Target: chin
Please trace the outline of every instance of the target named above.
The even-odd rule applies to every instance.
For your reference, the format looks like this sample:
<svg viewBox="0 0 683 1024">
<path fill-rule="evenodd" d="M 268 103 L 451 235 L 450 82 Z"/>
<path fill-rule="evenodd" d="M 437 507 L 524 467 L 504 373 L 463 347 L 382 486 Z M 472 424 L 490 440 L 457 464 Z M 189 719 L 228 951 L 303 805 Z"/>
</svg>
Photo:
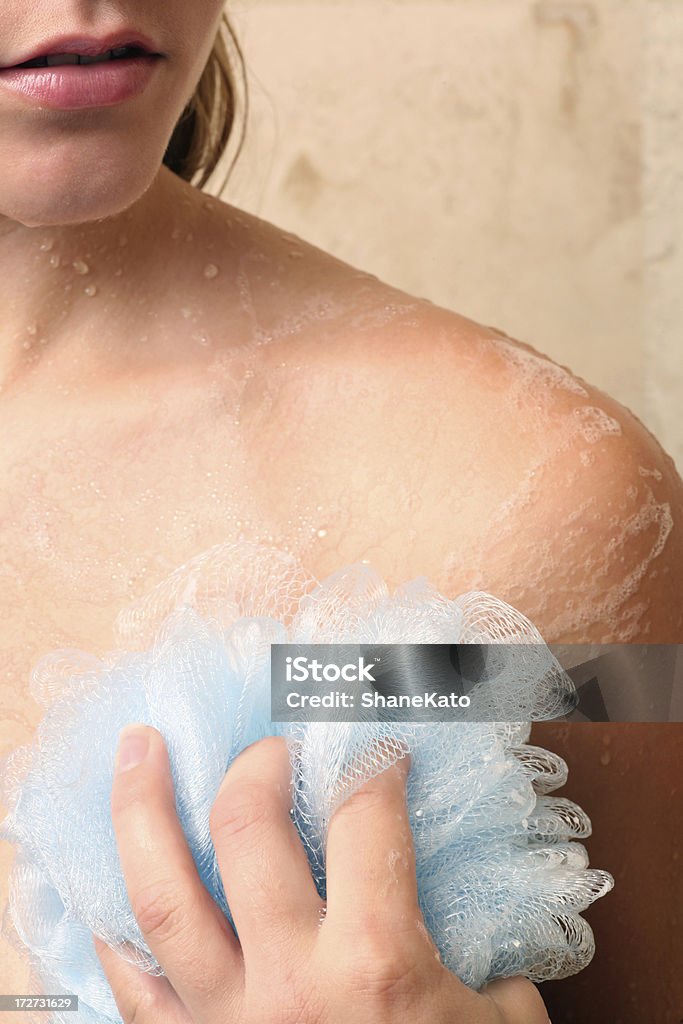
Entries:
<svg viewBox="0 0 683 1024">
<path fill-rule="evenodd" d="M 143 147 L 127 147 L 119 153 L 109 149 L 85 159 L 83 151 L 69 160 L 62 154 L 57 162 L 52 154 L 45 164 L 35 158 L 25 161 L 22 168 L 0 169 L 0 179 L 3 183 L 0 199 L 0 215 L 30 227 L 69 225 L 104 219 L 122 212 L 142 197 L 157 176 L 163 157 L 163 149 L 160 145 L 158 152 L 145 153 Z"/>
</svg>

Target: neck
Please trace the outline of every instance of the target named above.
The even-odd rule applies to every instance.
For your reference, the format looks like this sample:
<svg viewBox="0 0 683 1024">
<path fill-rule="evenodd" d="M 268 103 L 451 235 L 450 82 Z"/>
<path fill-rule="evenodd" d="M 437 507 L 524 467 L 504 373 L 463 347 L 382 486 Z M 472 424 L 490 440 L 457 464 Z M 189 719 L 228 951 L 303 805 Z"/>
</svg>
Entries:
<svg viewBox="0 0 683 1024">
<path fill-rule="evenodd" d="M 3 316 L 0 325 L 0 391 L 7 390 L 50 354 L 51 358 L 80 346 L 85 338 L 106 338 L 122 330 L 139 329 L 141 306 L 153 292 L 162 259 L 151 258 L 160 238 L 187 226 L 203 195 L 162 167 L 148 190 L 133 205 L 112 217 L 77 225 L 30 227 L 0 217 L 0 307 Z"/>
</svg>

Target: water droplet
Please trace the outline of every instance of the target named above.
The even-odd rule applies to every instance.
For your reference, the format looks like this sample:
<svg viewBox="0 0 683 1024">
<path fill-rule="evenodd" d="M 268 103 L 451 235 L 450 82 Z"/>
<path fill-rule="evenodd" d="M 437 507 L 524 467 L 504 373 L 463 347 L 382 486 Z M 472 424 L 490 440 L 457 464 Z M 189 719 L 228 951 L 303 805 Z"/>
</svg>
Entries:
<svg viewBox="0 0 683 1024">
<path fill-rule="evenodd" d="M 54 254 L 50 256 L 49 261 L 50 265 L 54 268 L 59 267 L 61 262 L 59 255 Z"/>
<path fill-rule="evenodd" d="M 90 269 L 88 264 L 84 261 L 79 259 L 74 261 L 72 265 L 77 274 L 82 275 L 88 274 Z"/>
<path fill-rule="evenodd" d="M 422 808 L 419 808 L 415 810 L 415 817 L 419 818 L 423 816 L 423 812 Z"/>
<path fill-rule="evenodd" d="M 29 338 L 22 343 L 22 347 L 26 350 L 30 349 L 32 345 L 32 342 Z"/>
<path fill-rule="evenodd" d="M 87 296 L 92 297 L 96 295 L 97 289 L 95 285 L 89 285 L 84 288 L 84 292 Z"/>
<path fill-rule="evenodd" d="M 26 329 L 27 333 L 33 336 L 37 334 L 37 324 L 33 323 L 28 325 Z"/>
<path fill-rule="evenodd" d="M 325 528 L 321 528 L 316 531 L 317 532 L 317 536 L 322 539 L 323 538 L 327 536 L 327 531 Z"/>
<path fill-rule="evenodd" d="M 46 239 L 40 243 L 39 249 L 42 251 L 49 252 L 53 247 L 54 243 L 54 239 Z"/>
<path fill-rule="evenodd" d="M 204 276 L 209 279 L 215 278 L 219 272 L 218 267 L 212 263 L 208 263 L 204 268 Z"/>
<path fill-rule="evenodd" d="M 186 308 L 182 308 L 181 311 L 182 316 L 186 319 L 190 318 L 192 314 L 190 309 Z"/>
<path fill-rule="evenodd" d="M 611 760 L 611 753 L 608 751 L 604 751 L 600 757 L 600 763 L 605 766 L 610 764 Z"/>
</svg>

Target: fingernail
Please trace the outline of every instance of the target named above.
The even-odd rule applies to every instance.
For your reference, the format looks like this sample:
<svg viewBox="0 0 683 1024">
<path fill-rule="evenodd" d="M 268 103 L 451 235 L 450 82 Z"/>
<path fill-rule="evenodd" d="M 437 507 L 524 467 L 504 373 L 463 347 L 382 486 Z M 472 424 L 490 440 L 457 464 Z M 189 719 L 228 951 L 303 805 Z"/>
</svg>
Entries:
<svg viewBox="0 0 683 1024">
<path fill-rule="evenodd" d="M 144 760 L 147 755 L 149 746 L 149 733 L 146 727 L 139 725 L 131 725 L 125 727 L 120 733 L 118 750 L 116 762 L 116 772 L 121 773 L 138 765 Z"/>
</svg>

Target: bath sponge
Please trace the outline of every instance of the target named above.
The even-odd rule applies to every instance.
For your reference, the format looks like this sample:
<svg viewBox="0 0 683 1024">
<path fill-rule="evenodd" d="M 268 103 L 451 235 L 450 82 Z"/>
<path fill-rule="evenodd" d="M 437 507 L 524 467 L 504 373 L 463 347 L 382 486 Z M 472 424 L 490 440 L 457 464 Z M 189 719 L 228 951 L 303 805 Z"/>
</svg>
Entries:
<svg viewBox="0 0 683 1024">
<path fill-rule="evenodd" d="M 293 813 L 320 894 L 325 896 L 325 849 L 328 824 L 335 809 L 364 782 L 410 752 L 407 796 L 423 915 L 445 965 L 475 990 L 493 978 L 522 974 L 535 981 L 564 977 L 583 968 L 594 954 L 593 933 L 580 912 L 613 886 L 609 873 L 590 868 L 581 839 L 590 834 L 590 821 L 578 806 L 551 793 L 566 781 L 567 767 L 560 757 L 528 743 L 531 721 L 559 716 L 572 708 L 574 687 L 530 621 L 506 603 L 478 590 L 448 600 L 422 576 L 391 590 L 369 564 L 358 562 L 317 581 L 287 552 L 242 541 L 216 546 L 180 568 L 142 600 L 124 609 L 116 622 L 119 646 L 103 659 L 73 649 L 50 652 L 34 667 L 31 690 L 46 709 L 32 744 L 12 753 L 3 767 L 4 799 L 10 808 L 0 833 L 18 846 L 4 928 L 28 955 L 44 992 L 78 994 L 80 1011 L 54 1014 L 54 1021 L 120 1022 L 119 1014 L 90 938 L 93 932 L 115 948 L 123 941 L 140 970 L 162 973 L 131 912 L 118 859 L 109 806 L 117 734 L 129 721 L 144 722 L 160 730 L 168 747 L 179 818 L 203 883 L 226 915 L 230 916 L 209 832 L 209 813 L 219 785 L 233 758 L 249 743 L 272 733 L 288 738 L 294 782 Z M 501 721 L 271 723 L 269 654 L 271 643 L 505 643 L 509 660 L 493 687 L 475 687 L 471 696 L 484 709 L 500 711 Z M 511 708 L 521 709 L 523 721 L 509 721 Z"/>
</svg>

